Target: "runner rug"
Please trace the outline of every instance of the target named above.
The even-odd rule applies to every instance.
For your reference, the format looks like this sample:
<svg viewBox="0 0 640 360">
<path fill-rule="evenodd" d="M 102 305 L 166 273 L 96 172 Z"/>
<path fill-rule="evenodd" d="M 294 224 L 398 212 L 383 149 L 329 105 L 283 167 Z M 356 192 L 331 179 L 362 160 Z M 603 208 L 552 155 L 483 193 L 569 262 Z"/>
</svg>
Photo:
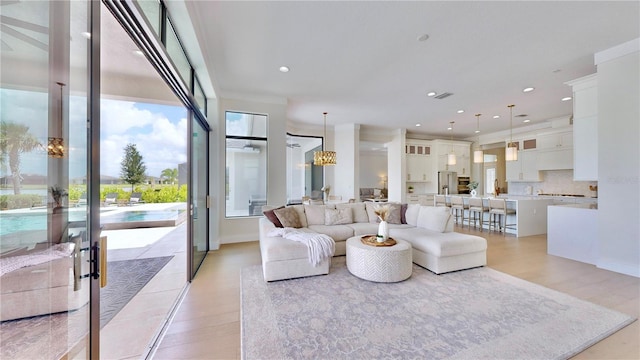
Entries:
<svg viewBox="0 0 640 360">
<path fill-rule="evenodd" d="M 244 268 L 241 277 L 241 301 L 242 359 L 377 359 L 381 358 L 426 359 L 566 359 L 578 353 L 634 321 L 632 317 L 514 277 L 485 267 L 441 275 L 436 275 L 415 265 L 411 278 L 399 283 L 375 283 L 359 279 L 348 272 L 344 257 L 333 257 L 329 275 L 265 283 L 259 266 Z"/>
</svg>

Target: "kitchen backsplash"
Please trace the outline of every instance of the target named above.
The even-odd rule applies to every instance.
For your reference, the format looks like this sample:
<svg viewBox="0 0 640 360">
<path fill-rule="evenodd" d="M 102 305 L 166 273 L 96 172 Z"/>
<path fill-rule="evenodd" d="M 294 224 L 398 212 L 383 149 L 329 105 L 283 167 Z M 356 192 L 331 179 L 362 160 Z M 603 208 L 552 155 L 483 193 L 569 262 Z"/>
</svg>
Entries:
<svg viewBox="0 0 640 360">
<path fill-rule="evenodd" d="M 510 182 L 508 193 L 512 195 L 535 195 L 539 193 L 550 194 L 564 194 L 583 195 L 586 197 L 592 197 L 597 196 L 596 192 L 589 189 L 590 185 L 594 186 L 598 185 L 596 181 L 573 181 L 573 170 L 554 170 L 552 171 L 541 171 L 542 182 Z"/>
</svg>

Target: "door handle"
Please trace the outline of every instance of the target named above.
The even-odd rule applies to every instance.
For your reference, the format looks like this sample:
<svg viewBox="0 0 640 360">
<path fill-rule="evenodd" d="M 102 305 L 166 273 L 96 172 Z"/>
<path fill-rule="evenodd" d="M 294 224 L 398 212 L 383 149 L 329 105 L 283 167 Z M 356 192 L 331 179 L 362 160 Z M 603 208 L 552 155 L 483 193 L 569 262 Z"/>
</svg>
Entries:
<svg viewBox="0 0 640 360">
<path fill-rule="evenodd" d="M 108 264 L 107 259 L 107 237 L 103 235 L 100 239 L 100 287 L 102 288 L 107 285 L 107 268 Z"/>
<path fill-rule="evenodd" d="M 97 244 L 95 244 L 91 247 L 92 255 L 92 259 L 90 260 L 92 267 L 90 275 L 93 279 L 100 279 L 100 287 L 105 287 L 107 284 L 107 236 L 101 236 Z"/>
</svg>

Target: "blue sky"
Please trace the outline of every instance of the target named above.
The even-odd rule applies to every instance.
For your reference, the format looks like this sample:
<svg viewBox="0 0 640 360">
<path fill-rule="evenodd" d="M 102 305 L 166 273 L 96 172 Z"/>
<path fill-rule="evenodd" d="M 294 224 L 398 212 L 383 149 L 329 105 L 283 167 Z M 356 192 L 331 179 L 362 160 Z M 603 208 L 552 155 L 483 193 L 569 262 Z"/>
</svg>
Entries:
<svg viewBox="0 0 640 360">
<path fill-rule="evenodd" d="M 129 143 L 136 144 L 138 150 L 142 155 L 147 168 L 147 175 L 158 177 L 164 168 L 176 168 L 187 160 L 187 115 L 185 107 L 132 102 L 108 99 L 101 99 L 101 174 L 120 177 L 120 163 L 124 155 L 124 147 Z M 20 90 L 0 89 L 0 116 L 3 121 L 10 121 L 28 125 L 32 134 L 44 144 L 47 142 L 48 128 L 47 98 L 46 93 Z M 86 175 L 86 133 L 77 129 L 84 129 L 86 118 L 86 98 L 71 96 L 69 103 L 69 118 L 71 131 L 67 140 L 70 154 L 70 177 L 77 177 Z M 44 148 L 21 156 L 21 170 L 23 174 L 39 174 L 46 175 L 47 158 Z M 8 166 L 0 170 L 2 176 L 10 174 Z"/>
</svg>

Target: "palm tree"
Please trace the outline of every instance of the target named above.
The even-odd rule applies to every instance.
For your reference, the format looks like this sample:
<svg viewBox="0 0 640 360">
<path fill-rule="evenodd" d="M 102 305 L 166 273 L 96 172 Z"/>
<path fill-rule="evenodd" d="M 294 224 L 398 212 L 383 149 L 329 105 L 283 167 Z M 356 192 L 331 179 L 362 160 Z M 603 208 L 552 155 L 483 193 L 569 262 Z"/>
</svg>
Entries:
<svg viewBox="0 0 640 360">
<path fill-rule="evenodd" d="M 174 169 L 167 168 L 163 170 L 162 170 L 160 178 L 164 181 L 162 182 L 167 182 L 171 184 L 173 184 L 177 181 L 178 173 L 178 169 L 174 168 Z"/>
<path fill-rule="evenodd" d="M 4 159 L 8 154 L 9 165 L 12 175 L 14 194 L 20 194 L 21 184 L 20 161 L 20 154 L 28 152 L 42 146 L 38 139 L 29 132 L 29 126 L 15 123 L 2 121 L 0 124 L 0 158 L 4 163 Z"/>
</svg>

